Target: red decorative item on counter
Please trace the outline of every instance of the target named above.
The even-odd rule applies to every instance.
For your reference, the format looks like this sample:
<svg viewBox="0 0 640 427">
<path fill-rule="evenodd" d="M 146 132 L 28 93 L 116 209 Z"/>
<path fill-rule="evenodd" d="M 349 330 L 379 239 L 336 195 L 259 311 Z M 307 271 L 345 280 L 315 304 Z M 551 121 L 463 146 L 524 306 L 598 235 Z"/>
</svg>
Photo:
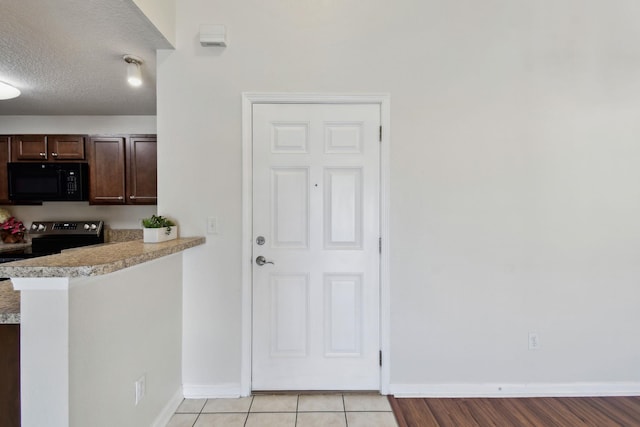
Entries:
<svg viewBox="0 0 640 427">
<path fill-rule="evenodd" d="M 0 236 L 4 243 L 19 243 L 24 242 L 24 234 L 26 229 L 23 223 L 14 217 L 11 217 L 4 222 L 0 224 Z"/>
</svg>

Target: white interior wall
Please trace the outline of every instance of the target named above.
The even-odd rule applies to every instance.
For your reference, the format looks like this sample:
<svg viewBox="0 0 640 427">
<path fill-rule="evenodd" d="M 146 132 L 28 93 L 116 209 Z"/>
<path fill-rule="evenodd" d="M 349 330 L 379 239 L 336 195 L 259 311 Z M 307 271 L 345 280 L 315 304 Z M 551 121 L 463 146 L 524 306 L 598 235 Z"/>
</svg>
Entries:
<svg viewBox="0 0 640 427">
<path fill-rule="evenodd" d="M 117 133 L 146 134 L 156 134 L 156 116 L 0 116 L 0 135 L 25 134 L 113 134 Z M 141 228 L 140 219 L 156 213 L 156 206 L 90 206 L 88 202 L 46 202 L 39 206 L 2 206 L 10 211 L 12 215 L 27 224 L 35 220 L 74 220 L 101 219 L 112 228 Z"/>
<path fill-rule="evenodd" d="M 177 405 L 174 397 L 181 392 L 181 350 L 182 310 L 181 298 L 182 252 L 101 276 L 77 279 L 80 284 L 69 291 L 69 367 L 69 398 L 71 405 L 70 426 L 165 426 L 167 421 L 155 422 L 163 412 L 173 413 Z M 145 396 L 135 405 L 135 382 L 145 376 Z"/>
<path fill-rule="evenodd" d="M 144 14 L 154 25 L 158 29 L 171 45 L 175 45 L 175 4 L 176 0 L 132 0 Z"/>
<path fill-rule="evenodd" d="M 104 275 L 70 278 L 12 278 L 15 288 L 21 291 L 21 390 L 22 426 L 29 427 L 49 426 L 54 427 L 138 427 L 142 426 L 165 427 L 181 400 L 182 253 L 177 253 Z M 144 376 L 144 396 L 135 404 L 135 383 Z"/>
<path fill-rule="evenodd" d="M 185 255 L 184 385 L 209 394 L 231 392 L 240 382 L 241 262 L 241 202 L 241 92 L 391 93 L 391 390 L 398 393 L 420 393 L 448 385 L 461 392 L 483 384 L 544 384 L 561 391 L 579 384 L 605 391 L 623 382 L 640 390 L 640 373 L 636 368 L 640 347 L 634 328 L 640 320 L 639 262 L 640 160 L 640 5 L 633 1 L 578 0 L 522 2 L 504 0 L 350 1 L 273 1 L 185 0 L 176 4 L 177 50 L 158 53 L 159 212 L 177 217 L 184 235 L 205 234 L 206 216 L 217 216 L 220 234 L 208 236 L 207 244 Z M 198 42 L 198 25 L 213 22 L 228 26 L 228 48 L 202 48 Z M 531 352 L 527 347 L 529 331 L 539 333 L 540 349 Z"/>
</svg>

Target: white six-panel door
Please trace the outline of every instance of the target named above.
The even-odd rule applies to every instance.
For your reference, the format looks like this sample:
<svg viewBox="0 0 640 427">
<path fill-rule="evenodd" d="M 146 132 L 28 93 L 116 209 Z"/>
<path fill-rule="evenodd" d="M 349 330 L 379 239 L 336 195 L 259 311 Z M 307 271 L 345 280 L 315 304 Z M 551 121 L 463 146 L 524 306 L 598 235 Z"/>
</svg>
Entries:
<svg viewBox="0 0 640 427">
<path fill-rule="evenodd" d="M 366 390 L 378 390 L 380 385 L 379 348 L 379 247 L 380 147 L 379 143 L 380 105 L 280 104 L 254 104 L 253 109 L 253 282 L 252 389 L 257 390 Z M 265 264 L 259 266 L 255 259 L 264 256 Z"/>
</svg>

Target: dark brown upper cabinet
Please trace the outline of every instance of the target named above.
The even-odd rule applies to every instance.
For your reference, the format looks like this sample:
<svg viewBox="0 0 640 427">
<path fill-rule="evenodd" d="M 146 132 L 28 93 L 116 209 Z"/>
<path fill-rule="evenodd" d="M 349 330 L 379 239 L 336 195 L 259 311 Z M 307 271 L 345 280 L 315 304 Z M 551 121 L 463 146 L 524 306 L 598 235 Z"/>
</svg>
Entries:
<svg viewBox="0 0 640 427">
<path fill-rule="evenodd" d="M 3 167 L 0 167 L 0 204 L 6 204 L 11 203 L 9 200 L 8 182 L 7 169 L 6 165 L 10 159 L 10 146 L 11 136 L 0 136 L 0 165 Z"/>
<path fill-rule="evenodd" d="M 157 139 L 155 135 L 131 135 L 129 136 L 90 136 L 88 145 L 89 176 L 89 204 L 112 205 L 153 205 L 157 203 Z"/>
<path fill-rule="evenodd" d="M 11 161 L 15 162 L 26 161 L 64 161 L 69 162 L 86 160 L 85 151 L 85 147 L 86 135 L 14 135 L 11 141 Z"/>
<path fill-rule="evenodd" d="M 152 205 L 157 204 L 157 137 L 154 135 L 131 135 L 127 141 L 128 148 L 126 165 L 127 185 L 127 204 Z"/>
</svg>

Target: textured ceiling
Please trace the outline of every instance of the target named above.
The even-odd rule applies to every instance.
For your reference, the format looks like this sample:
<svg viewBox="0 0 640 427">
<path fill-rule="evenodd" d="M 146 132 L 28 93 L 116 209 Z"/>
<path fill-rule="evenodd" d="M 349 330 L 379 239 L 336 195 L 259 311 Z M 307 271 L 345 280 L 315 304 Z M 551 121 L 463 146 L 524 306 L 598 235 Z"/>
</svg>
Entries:
<svg viewBox="0 0 640 427">
<path fill-rule="evenodd" d="M 23 92 L 20 97 L 10 100 L 0 100 L 0 115 L 156 115 L 156 50 L 173 48 L 131 0 L 0 0 L 0 79 L 19 88 Z M 121 57 L 125 54 L 131 54 L 143 58 L 142 74 L 144 82 L 141 87 L 133 88 L 126 83 L 126 64 Z"/>
</svg>

